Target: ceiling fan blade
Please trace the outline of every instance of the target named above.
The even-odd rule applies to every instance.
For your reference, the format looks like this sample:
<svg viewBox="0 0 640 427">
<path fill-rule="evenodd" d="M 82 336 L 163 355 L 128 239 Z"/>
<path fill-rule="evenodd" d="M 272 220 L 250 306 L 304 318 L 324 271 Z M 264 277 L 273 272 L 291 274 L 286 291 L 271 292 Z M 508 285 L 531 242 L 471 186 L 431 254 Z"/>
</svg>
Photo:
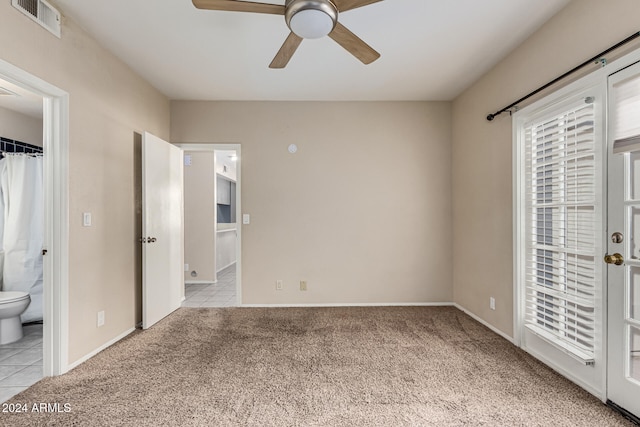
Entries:
<svg viewBox="0 0 640 427">
<path fill-rule="evenodd" d="M 337 23 L 335 29 L 328 35 L 330 37 L 362 62 L 365 64 L 370 64 L 379 58 L 380 54 L 341 24 Z"/>
<path fill-rule="evenodd" d="M 269 14 L 284 15 L 285 10 L 285 6 L 281 5 L 260 3 L 248 1 L 232 0 L 192 0 L 195 7 L 199 9 L 228 11 L 245 12 L 264 13 Z"/>
<path fill-rule="evenodd" d="M 383 0 L 331 0 L 336 6 L 338 8 L 339 12 L 343 12 L 361 7 L 382 1 Z"/>
<path fill-rule="evenodd" d="M 269 66 L 269 68 L 278 69 L 285 68 L 288 63 L 295 52 L 299 46 L 303 39 L 292 32 L 291 32 Z"/>
</svg>

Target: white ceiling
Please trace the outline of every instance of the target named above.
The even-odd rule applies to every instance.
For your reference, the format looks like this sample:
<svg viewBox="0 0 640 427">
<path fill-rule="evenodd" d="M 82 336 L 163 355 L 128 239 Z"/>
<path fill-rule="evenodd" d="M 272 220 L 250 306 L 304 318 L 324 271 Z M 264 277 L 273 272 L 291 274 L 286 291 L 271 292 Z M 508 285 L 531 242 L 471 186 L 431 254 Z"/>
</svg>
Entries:
<svg viewBox="0 0 640 427">
<path fill-rule="evenodd" d="M 274 70 L 267 67 L 289 33 L 282 15 L 197 10 L 189 0 L 55 0 L 63 15 L 73 19 L 105 46 L 171 99 L 194 100 L 450 100 L 454 98 L 567 4 L 568 0 L 387 0 L 340 14 L 339 21 L 381 53 L 381 59 L 368 66 L 362 64 L 329 38 L 304 41 L 285 70 Z M 275 0 L 270 3 L 284 4 L 284 0 Z"/>
</svg>

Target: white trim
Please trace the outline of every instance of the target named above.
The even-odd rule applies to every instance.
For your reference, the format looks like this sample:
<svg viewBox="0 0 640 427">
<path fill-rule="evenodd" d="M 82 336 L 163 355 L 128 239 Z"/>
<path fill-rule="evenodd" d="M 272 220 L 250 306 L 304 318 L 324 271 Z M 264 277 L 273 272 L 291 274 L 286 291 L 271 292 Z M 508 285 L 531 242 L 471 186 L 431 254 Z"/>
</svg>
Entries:
<svg viewBox="0 0 640 427">
<path fill-rule="evenodd" d="M 69 203 L 68 177 L 69 173 L 68 153 L 69 129 L 69 95 L 63 95 L 56 99 L 45 99 L 45 105 L 50 104 L 51 115 L 48 121 L 50 125 L 49 155 L 45 156 L 45 162 L 48 168 L 44 179 L 50 181 L 48 192 L 52 200 L 47 200 L 47 208 L 50 218 L 47 225 L 48 235 L 46 240 L 52 244 L 50 274 L 52 279 L 50 308 L 51 313 L 49 330 L 53 338 L 51 360 L 49 370 L 45 361 L 44 375 L 59 375 L 68 371 L 69 325 Z M 48 141 L 45 137 L 45 148 Z M 58 348 L 56 352 L 56 340 Z"/>
<path fill-rule="evenodd" d="M 132 333 L 137 329 L 135 328 L 131 328 L 96 349 L 69 365 L 68 366 L 68 371 L 76 367 L 90 359 L 102 351 L 116 343 Z"/>
<path fill-rule="evenodd" d="M 512 208 L 513 246 L 512 258 L 513 268 L 513 281 L 512 285 L 513 293 L 513 342 L 517 347 L 522 347 L 521 321 L 523 310 L 521 286 L 519 286 L 520 278 L 523 277 L 523 273 L 520 250 L 523 245 L 524 238 L 522 230 L 522 213 L 524 209 L 520 194 L 524 194 L 524 182 L 521 171 L 524 169 L 524 158 L 522 141 L 523 137 L 520 133 L 520 126 L 516 115 L 513 120 L 512 127 L 512 196 L 513 204 Z"/>
<path fill-rule="evenodd" d="M 277 304 L 242 304 L 238 307 L 247 308 L 308 308 L 339 307 L 417 307 L 445 307 L 455 306 L 454 302 L 438 302 L 434 303 L 323 303 Z"/>
<path fill-rule="evenodd" d="M 185 151 L 226 151 L 235 150 L 238 158 L 236 162 L 236 230 L 237 234 L 236 255 L 236 306 L 242 306 L 242 227 L 242 204 L 241 189 L 242 185 L 241 180 L 242 175 L 241 170 L 242 161 L 241 144 L 237 143 L 172 143 Z"/>
<path fill-rule="evenodd" d="M 216 281 L 185 281 L 185 285 L 189 284 L 192 285 L 199 284 L 208 285 L 212 285 L 218 282 Z"/>
<path fill-rule="evenodd" d="M 463 312 L 495 333 L 499 335 L 511 343 L 516 344 L 514 338 L 505 333 L 501 331 L 478 316 L 456 303 L 454 303 L 453 306 Z"/>
<path fill-rule="evenodd" d="M 45 376 L 59 375 L 68 371 L 68 355 L 69 341 L 68 320 L 69 306 L 68 302 L 69 268 L 68 178 L 69 172 L 68 158 L 69 122 L 69 97 L 68 93 L 5 61 L 0 59 L 0 77 L 36 94 L 43 97 L 43 128 L 45 199 L 45 248 L 48 252 L 44 262 L 43 353 L 43 371 Z"/>
</svg>

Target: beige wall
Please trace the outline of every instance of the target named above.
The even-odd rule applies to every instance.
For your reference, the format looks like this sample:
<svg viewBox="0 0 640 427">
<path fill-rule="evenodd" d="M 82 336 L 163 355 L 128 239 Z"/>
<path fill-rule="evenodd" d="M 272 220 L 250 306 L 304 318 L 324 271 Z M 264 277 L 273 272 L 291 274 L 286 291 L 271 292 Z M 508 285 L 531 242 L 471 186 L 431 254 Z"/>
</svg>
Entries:
<svg viewBox="0 0 640 427">
<path fill-rule="evenodd" d="M 447 302 L 452 300 L 451 267 L 450 104 L 433 102 L 317 103 L 293 102 L 171 102 L 171 141 L 175 143 L 242 143 L 242 211 L 251 215 L 251 224 L 242 227 L 243 303 L 394 303 Z M 308 292 L 299 291 L 299 280 L 308 280 Z M 275 280 L 284 280 L 284 291 L 275 291 Z M 287 148 L 292 143 L 299 145 L 297 154 L 289 154 Z"/>
<path fill-rule="evenodd" d="M 42 120 L 37 118 L 4 108 L 0 107 L 0 136 L 6 138 L 34 145 L 43 146 L 43 131 Z"/>
<path fill-rule="evenodd" d="M 56 38 L 16 10 L 7 2 L 0 2 L 0 58 L 9 62 L 70 93 L 70 175 L 69 180 L 70 206 L 69 363 L 75 361 L 133 327 L 139 314 L 139 293 L 137 289 L 136 253 L 139 249 L 136 233 L 136 193 L 134 187 L 135 134 L 147 130 L 167 140 L 169 135 L 169 103 L 167 99 L 114 56 L 101 47 L 71 20 L 63 19 L 62 39 Z M 82 227 L 82 212 L 92 212 L 94 227 Z M 96 317 L 99 310 L 105 310 L 106 325 L 96 328 Z"/>
<path fill-rule="evenodd" d="M 215 261 L 216 257 L 215 246 L 216 235 L 215 222 L 215 200 L 214 185 L 216 177 L 215 171 L 214 152 L 199 152 L 189 151 L 184 153 L 191 156 L 191 166 L 184 165 L 184 186 L 185 192 L 184 196 L 185 234 L 185 263 L 189 264 L 189 271 L 185 273 L 185 281 L 207 281 L 214 282 L 216 278 Z M 193 271 L 197 271 L 197 277 L 190 276 Z"/>
<path fill-rule="evenodd" d="M 621 40 L 640 30 L 640 3 L 636 0 L 574 0 L 493 69 L 457 98 L 453 104 L 453 162 L 454 301 L 509 335 L 513 334 L 513 305 L 512 184 L 512 121 L 507 113 L 489 123 L 485 117 L 565 72 Z M 496 297 L 496 311 L 489 310 L 489 296 Z"/>
</svg>

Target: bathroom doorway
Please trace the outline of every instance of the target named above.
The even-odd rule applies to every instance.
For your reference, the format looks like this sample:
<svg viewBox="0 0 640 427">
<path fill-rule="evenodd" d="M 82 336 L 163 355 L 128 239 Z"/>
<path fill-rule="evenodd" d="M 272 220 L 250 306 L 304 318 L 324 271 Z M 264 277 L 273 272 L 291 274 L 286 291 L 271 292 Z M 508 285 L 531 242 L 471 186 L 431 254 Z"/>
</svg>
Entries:
<svg viewBox="0 0 640 427">
<path fill-rule="evenodd" d="M 68 371 L 68 258 L 68 124 L 69 120 L 68 105 L 68 94 L 58 88 L 7 62 L 0 59 L 0 78 L 5 85 L 10 86 L 9 91 L 20 94 L 19 98 L 29 98 L 36 101 L 30 104 L 41 111 L 40 144 L 42 153 L 42 195 L 43 221 L 42 267 L 41 324 L 33 322 L 22 328 L 26 338 L 18 345 L 29 348 L 5 348 L 3 361 L 21 364 L 8 366 L 25 366 L 20 379 L 14 378 L 16 386 L 27 384 L 36 372 L 45 377 L 59 375 Z M 25 152 L 29 147 L 17 138 L 4 138 L 13 141 L 13 150 Z M 14 367 L 0 370 L 5 373 L 18 369 Z M 11 386 L 7 385 L 6 393 L 20 390 L 8 390 Z M 39 367 L 25 369 L 32 364 Z M 9 398 L 3 394 L 2 400 Z M 37 142 L 29 145 L 38 146 Z"/>
<path fill-rule="evenodd" d="M 5 80 L 0 78 L 0 307 L 21 305 L 16 323 L 10 328 L 4 325 L 0 339 L 0 401 L 4 401 L 43 378 L 43 259 L 44 235 L 43 174 L 43 97 Z M 4 323 L 9 321 L 0 308 L 0 317 Z M 15 301 L 16 295 L 24 295 L 21 302 Z"/>
<path fill-rule="evenodd" d="M 184 151 L 184 204 L 185 227 L 185 298 L 182 307 L 228 307 L 242 305 L 240 276 L 241 268 L 241 201 L 240 144 L 176 144 Z"/>
</svg>

